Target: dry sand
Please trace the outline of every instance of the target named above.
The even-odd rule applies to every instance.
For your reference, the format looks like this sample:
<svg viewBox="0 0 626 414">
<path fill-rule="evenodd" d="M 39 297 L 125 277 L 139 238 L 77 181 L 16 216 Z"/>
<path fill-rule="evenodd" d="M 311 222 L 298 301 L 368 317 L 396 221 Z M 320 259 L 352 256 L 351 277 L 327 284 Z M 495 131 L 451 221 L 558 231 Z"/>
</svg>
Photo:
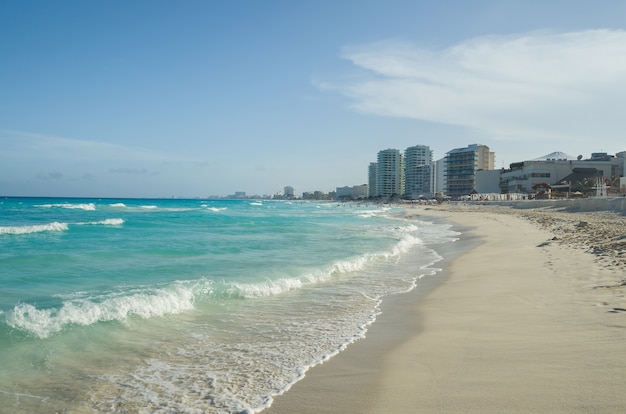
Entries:
<svg viewBox="0 0 626 414">
<path fill-rule="evenodd" d="M 369 331 L 366 339 L 358 342 L 330 361 L 309 371 L 306 377 L 283 396 L 278 397 L 264 414 L 311 413 L 624 413 L 626 407 L 626 218 L 610 213 L 569 213 L 539 209 L 515 210 L 497 207 L 451 206 L 414 209 L 411 214 L 443 218 L 460 226 L 472 226 L 471 232 L 465 232 L 460 243 L 480 242 L 450 263 L 443 263 L 442 283 L 393 298 L 383 304 L 383 313 Z"/>
</svg>

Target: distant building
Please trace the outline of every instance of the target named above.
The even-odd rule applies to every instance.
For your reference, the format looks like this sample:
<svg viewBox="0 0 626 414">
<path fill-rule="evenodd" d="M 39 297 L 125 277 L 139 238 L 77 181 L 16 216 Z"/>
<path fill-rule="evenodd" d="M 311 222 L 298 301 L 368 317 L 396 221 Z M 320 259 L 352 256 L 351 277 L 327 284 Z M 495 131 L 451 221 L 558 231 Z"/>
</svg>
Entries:
<svg viewBox="0 0 626 414">
<path fill-rule="evenodd" d="M 314 191 L 312 192 L 305 192 L 302 194 L 302 198 L 306 200 L 327 200 L 331 198 L 329 195 L 321 191 Z"/>
<path fill-rule="evenodd" d="M 335 195 L 337 199 L 349 199 L 354 200 L 368 198 L 368 187 L 367 183 L 362 185 L 356 185 L 351 187 L 347 186 L 341 187 L 337 187 L 336 190 Z"/>
<path fill-rule="evenodd" d="M 554 152 L 547 155 L 527 161 L 512 163 L 509 169 L 503 170 L 500 179 L 500 190 L 504 193 L 533 193 L 536 186 L 542 184 L 549 184 L 556 191 L 576 192 L 574 191 L 589 192 L 599 177 L 607 181 L 609 185 L 619 188 L 620 178 L 624 176 L 626 165 L 626 152 L 619 153 L 615 156 L 604 153 L 593 153 L 590 158 L 584 160 L 582 156 L 575 157 L 561 152 Z"/>
<path fill-rule="evenodd" d="M 367 184 L 363 184 L 361 185 L 357 185 L 353 186 L 352 198 L 355 199 L 364 199 L 368 197 L 368 186 Z"/>
<path fill-rule="evenodd" d="M 285 185 L 283 194 L 285 198 L 295 198 L 295 191 L 293 187 L 289 186 L 286 186 Z"/>
<path fill-rule="evenodd" d="M 434 181 L 434 190 L 435 196 L 442 196 L 445 192 L 445 159 L 443 158 L 434 162 L 434 170 L 432 173 Z"/>
<path fill-rule="evenodd" d="M 351 199 L 352 197 L 352 187 L 346 186 L 342 187 L 337 187 L 335 192 L 337 200 L 338 199 L 343 199 L 347 198 Z"/>
<path fill-rule="evenodd" d="M 387 149 L 378 152 L 377 158 L 376 179 L 376 195 L 385 197 L 398 196 L 402 196 L 404 189 L 404 162 L 403 157 L 399 150 L 395 149 Z"/>
<path fill-rule="evenodd" d="M 377 162 L 370 162 L 368 169 L 368 197 L 375 197 L 378 195 L 377 184 Z"/>
<path fill-rule="evenodd" d="M 476 172 L 480 170 L 493 170 L 495 162 L 495 157 L 494 153 L 489 151 L 489 147 L 484 145 L 473 144 L 463 148 L 459 148 L 449 151 L 446 155 L 444 163 L 445 165 L 445 189 L 446 195 L 453 197 L 457 197 L 469 195 L 476 190 Z"/>
<path fill-rule="evenodd" d="M 432 172 L 432 152 L 429 146 L 419 145 L 406 148 L 404 155 L 404 180 L 405 184 L 403 193 L 406 198 L 415 199 L 422 197 L 430 198 L 434 192 L 434 182 Z"/>
</svg>

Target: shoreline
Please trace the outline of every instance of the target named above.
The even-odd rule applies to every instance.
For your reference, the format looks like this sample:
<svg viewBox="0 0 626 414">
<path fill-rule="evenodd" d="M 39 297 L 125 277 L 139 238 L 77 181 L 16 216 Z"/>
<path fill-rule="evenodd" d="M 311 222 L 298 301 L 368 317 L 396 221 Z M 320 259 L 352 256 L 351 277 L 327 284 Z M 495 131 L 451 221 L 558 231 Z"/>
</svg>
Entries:
<svg viewBox="0 0 626 414">
<path fill-rule="evenodd" d="M 470 226 L 456 224 L 422 210 L 409 209 L 404 213 L 409 217 L 422 218 L 428 221 L 447 222 L 453 224 L 452 230 L 461 232 L 460 240 L 442 245 L 437 251 L 443 258 L 431 267 L 442 270 L 431 276 L 426 276 L 420 279 L 416 288 L 409 292 L 386 297 L 381 304 L 381 313 L 369 328 L 364 338 L 352 344 L 338 355 L 308 370 L 304 378 L 294 384 L 282 395 L 274 396 L 272 405 L 260 412 L 264 414 L 335 414 L 339 412 L 366 412 L 379 397 L 380 382 L 377 378 L 384 364 L 382 356 L 393 352 L 398 345 L 409 341 L 414 334 L 422 329 L 416 305 L 449 278 L 447 269 L 454 259 L 466 254 L 482 242 L 481 238 L 473 234 Z"/>
<path fill-rule="evenodd" d="M 623 284 L 625 256 L 621 246 L 626 237 L 626 219 L 594 213 L 581 216 L 573 213 L 516 211 L 509 208 L 473 206 L 407 208 L 412 215 L 440 218 L 463 228 L 459 256 L 447 251 L 440 263 L 444 270 L 415 291 L 384 300 L 381 314 L 363 339 L 325 363 L 313 368 L 285 394 L 274 398 L 272 406 L 262 412 L 267 414 L 359 412 L 374 414 L 392 412 L 563 412 L 622 412 L 626 407 L 626 397 L 621 391 L 626 365 L 624 346 L 626 342 L 626 289 Z M 614 228 L 618 229 L 603 240 L 594 239 Z"/>
</svg>

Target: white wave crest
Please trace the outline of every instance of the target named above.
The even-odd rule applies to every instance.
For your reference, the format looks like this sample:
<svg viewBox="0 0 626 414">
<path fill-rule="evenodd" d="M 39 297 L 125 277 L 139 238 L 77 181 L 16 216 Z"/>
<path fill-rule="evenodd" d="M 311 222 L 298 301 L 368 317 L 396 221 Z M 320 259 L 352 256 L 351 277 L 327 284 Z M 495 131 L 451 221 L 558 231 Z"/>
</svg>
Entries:
<svg viewBox="0 0 626 414">
<path fill-rule="evenodd" d="M 109 219 L 102 220 L 100 221 L 90 222 L 76 223 L 79 225 L 100 225 L 113 226 L 117 226 L 121 225 L 125 222 L 123 219 L 119 218 L 111 218 Z"/>
<path fill-rule="evenodd" d="M 106 219 L 95 223 L 97 224 L 108 225 L 112 225 L 116 226 L 117 225 L 121 225 L 125 222 L 123 219 L 119 218 L 113 218 L 109 219 Z"/>
<path fill-rule="evenodd" d="M 358 257 L 337 261 L 324 268 L 309 272 L 296 277 L 287 277 L 274 280 L 267 280 L 263 282 L 251 283 L 231 283 L 225 290 L 226 296 L 249 298 L 273 296 L 319 283 L 325 282 L 334 276 L 349 273 L 363 269 L 371 260 L 375 259 L 376 255 L 367 254 Z"/>
<path fill-rule="evenodd" d="M 382 208 L 359 211 L 358 216 L 364 218 L 368 218 L 377 217 L 382 215 L 390 209 L 387 207 L 382 207 Z"/>
<path fill-rule="evenodd" d="M 207 207 L 207 210 L 214 212 L 218 212 L 223 211 L 227 209 L 226 207 L 219 208 L 215 207 Z"/>
<path fill-rule="evenodd" d="M 297 278 L 284 278 L 276 280 L 270 280 L 260 283 L 233 283 L 226 291 L 227 295 L 231 296 L 248 298 L 272 296 L 276 295 L 300 288 L 304 285 L 303 281 Z"/>
<path fill-rule="evenodd" d="M 57 231 L 67 231 L 69 226 L 65 223 L 53 222 L 52 223 L 41 225 L 17 226 L 6 226 L 4 227 L 0 226 L 0 234 L 15 234 L 13 235 L 36 233 L 40 232 Z"/>
<path fill-rule="evenodd" d="M 123 203 L 114 203 L 109 205 L 111 206 L 110 207 L 120 208 L 124 208 L 127 206 Z"/>
<path fill-rule="evenodd" d="M 96 207 L 94 203 L 83 203 L 77 204 L 63 203 L 59 203 L 57 204 L 48 204 L 38 205 L 38 207 L 49 208 L 55 208 L 76 209 L 80 209 L 90 211 L 95 211 Z"/>
<path fill-rule="evenodd" d="M 98 303 L 88 299 L 76 300 L 66 302 L 59 308 L 39 309 L 30 304 L 19 304 L 14 307 L 13 311 L 7 314 L 6 319 L 7 323 L 14 328 L 26 331 L 40 338 L 46 338 L 70 325 L 80 325 L 84 326 L 107 321 L 123 321 L 133 315 L 145 318 L 179 313 L 193 309 L 194 297 L 192 288 L 177 285 L 173 287 L 150 292 L 109 297 Z"/>
</svg>

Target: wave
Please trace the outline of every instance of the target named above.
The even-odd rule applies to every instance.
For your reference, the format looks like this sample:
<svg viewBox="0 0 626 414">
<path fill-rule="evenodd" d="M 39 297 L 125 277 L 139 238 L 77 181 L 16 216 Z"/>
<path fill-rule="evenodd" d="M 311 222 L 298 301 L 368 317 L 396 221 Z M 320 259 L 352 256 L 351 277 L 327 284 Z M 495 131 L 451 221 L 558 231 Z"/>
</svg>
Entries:
<svg viewBox="0 0 626 414">
<path fill-rule="evenodd" d="M 100 220 L 102 221 L 89 222 L 75 223 L 78 225 L 100 225 L 117 226 L 121 225 L 125 222 L 123 219 L 119 218 L 109 218 L 111 219 Z"/>
<path fill-rule="evenodd" d="M 319 283 L 325 282 L 335 276 L 360 270 L 377 257 L 377 255 L 366 254 L 355 258 L 337 261 L 323 268 L 301 274 L 300 276 L 288 277 L 277 279 L 268 279 L 262 282 L 246 283 L 231 282 L 225 285 L 221 294 L 229 298 L 249 298 L 273 296 L 278 295 Z"/>
<path fill-rule="evenodd" d="M 191 311 L 198 301 L 206 301 L 236 299 L 248 299 L 273 296 L 319 284 L 366 268 L 371 265 L 405 253 L 412 246 L 421 243 L 421 240 L 413 235 L 411 225 L 393 229 L 398 238 L 394 245 L 380 252 L 371 252 L 335 261 L 324 266 L 307 270 L 303 269 L 291 276 L 247 283 L 222 281 L 213 281 L 204 278 L 190 281 L 179 281 L 160 286 L 128 287 L 106 293 L 95 295 L 89 292 L 76 292 L 59 298 L 60 306 L 39 309 L 35 304 L 19 303 L 11 311 L 7 311 L 1 316 L 9 326 L 39 338 L 46 338 L 73 326 L 86 326 L 102 322 L 116 321 L 124 323 L 130 317 L 146 318 L 157 317 Z M 122 219 L 108 219 L 103 221 L 112 224 Z"/>
<path fill-rule="evenodd" d="M 108 205 L 111 207 L 119 208 L 123 208 L 128 207 L 123 203 L 115 203 Z"/>
<path fill-rule="evenodd" d="M 148 210 L 152 211 L 167 212 L 180 212 L 193 211 L 198 210 L 198 208 L 190 207 L 160 207 L 156 205 L 142 205 L 137 208 L 141 211 Z"/>
<path fill-rule="evenodd" d="M 277 295 L 318 283 L 322 283 L 335 277 L 362 270 L 371 263 L 377 261 L 399 256 L 407 252 L 411 247 L 423 243 L 422 240 L 408 233 L 417 226 L 406 226 L 398 230 L 405 233 L 389 251 L 376 253 L 366 253 L 362 255 L 333 262 L 324 268 L 305 273 L 299 276 L 282 278 L 273 280 L 269 279 L 263 282 L 249 283 L 231 283 L 223 288 L 223 295 L 230 297 L 250 298 L 272 296 Z"/>
<path fill-rule="evenodd" d="M 65 231 L 69 230 L 69 223 L 52 222 L 47 224 L 39 225 L 11 226 L 0 226 L 0 234 L 4 234 L 19 235 L 35 233 L 46 232 Z M 94 225 L 119 226 L 126 222 L 120 218 L 112 218 L 93 222 L 83 222 L 75 223 L 75 225 Z"/>
<path fill-rule="evenodd" d="M 95 211 L 96 207 L 94 203 L 82 203 L 78 204 L 64 203 L 58 203 L 56 204 L 47 204 L 37 205 L 37 207 L 46 208 L 56 208 L 75 209 L 79 209 L 89 211 Z"/>
<path fill-rule="evenodd" d="M 0 234 L 11 234 L 15 235 L 35 233 L 41 232 L 58 231 L 68 231 L 68 224 L 66 223 L 52 222 L 52 223 L 40 225 L 16 226 L 0 226 Z"/>
<path fill-rule="evenodd" d="M 207 210 L 214 212 L 218 212 L 227 210 L 227 208 L 225 207 L 220 208 L 214 207 L 206 207 Z"/>
<path fill-rule="evenodd" d="M 391 209 L 387 207 L 381 207 L 383 208 L 376 209 L 364 210 L 357 213 L 358 216 L 363 218 L 367 218 L 378 217 L 384 214 Z"/>
<path fill-rule="evenodd" d="M 76 293 L 64 301 L 60 307 L 40 309 L 31 304 L 21 303 L 15 306 L 11 312 L 7 312 L 5 318 L 7 324 L 12 327 L 29 333 L 39 338 L 46 338 L 61 331 L 67 327 L 75 325 L 86 326 L 101 322 L 117 321 L 122 322 L 133 316 L 143 318 L 158 317 L 193 310 L 196 293 L 203 294 L 211 290 L 206 281 L 198 281 L 193 283 L 183 282 L 176 282 L 169 286 L 157 288 L 141 287 L 119 292 L 113 292 L 95 297 L 84 294 Z"/>
</svg>

